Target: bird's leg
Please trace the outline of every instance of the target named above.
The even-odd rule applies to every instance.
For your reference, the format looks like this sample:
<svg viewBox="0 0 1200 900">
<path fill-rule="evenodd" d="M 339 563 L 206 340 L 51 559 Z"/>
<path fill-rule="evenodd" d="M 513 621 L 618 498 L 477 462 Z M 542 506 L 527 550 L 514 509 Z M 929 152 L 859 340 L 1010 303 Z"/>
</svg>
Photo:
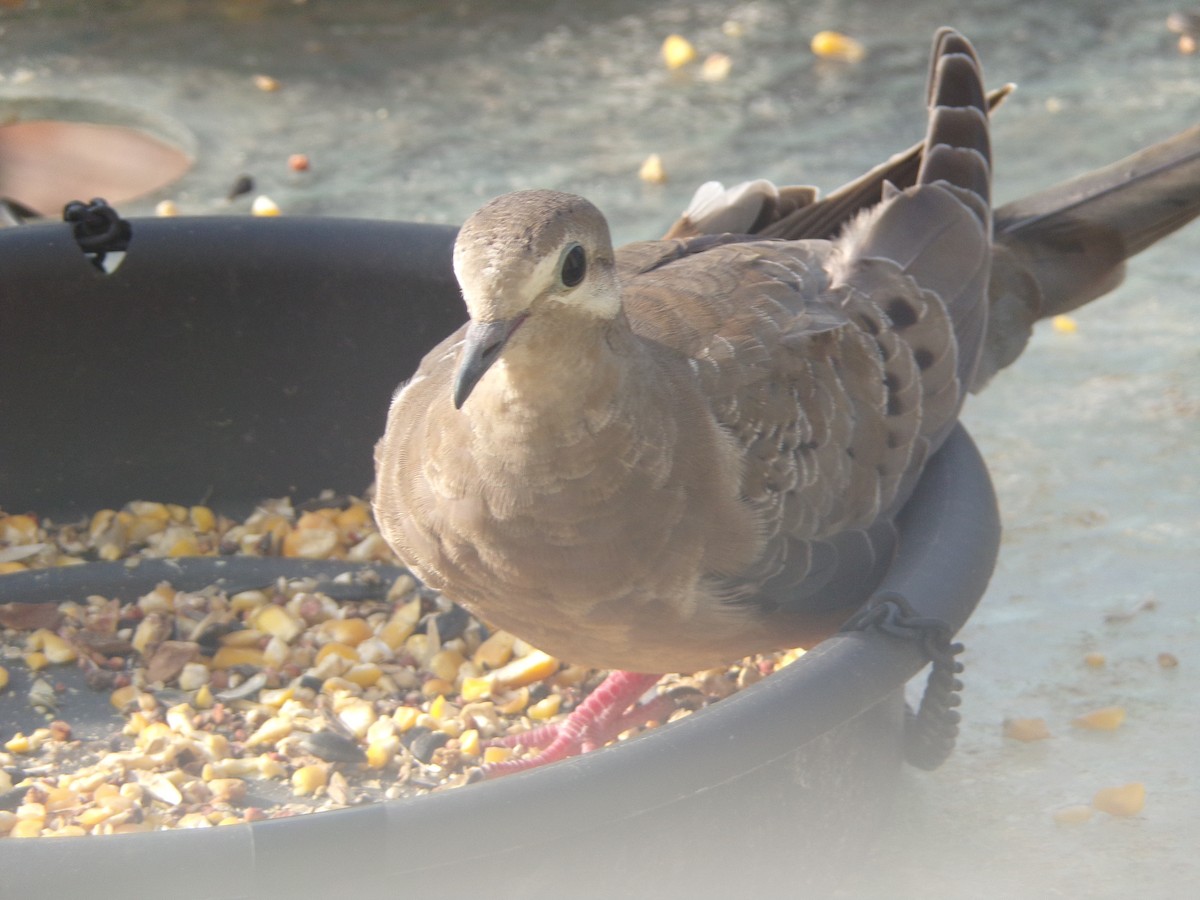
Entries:
<svg viewBox="0 0 1200 900">
<path fill-rule="evenodd" d="M 614 671 L 561 723 L 546 725 L 525 733 L 510 736 L 491 742 L 497 746 L 538 748 L 539 752 L 530 756 L 484 765 L 481 770 L 484 778 L 490 778 L 536 767 L 600 747 L 627 730 L 661 717 L 674 706 L 671 699 L 662 695 L 644 704 L 637 704 L 637 700 L 658 681 L 660 675 Z"/>
</svg>

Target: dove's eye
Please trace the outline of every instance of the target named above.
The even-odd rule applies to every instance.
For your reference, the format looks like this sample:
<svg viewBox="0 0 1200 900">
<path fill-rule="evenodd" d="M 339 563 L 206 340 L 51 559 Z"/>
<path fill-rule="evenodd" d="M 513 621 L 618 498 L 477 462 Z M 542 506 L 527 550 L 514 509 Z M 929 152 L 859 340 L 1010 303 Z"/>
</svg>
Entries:
<svg viewBox="0 0 1200 900">
<path fill-rule="evenodd" d="M 583 281 L 586 271 L 587 264 L 585 251 L 578 243 L 572 245 L 564 251 L 560 267 L 560 281 L 566 288 L 573 288 Z"/>
</svg>

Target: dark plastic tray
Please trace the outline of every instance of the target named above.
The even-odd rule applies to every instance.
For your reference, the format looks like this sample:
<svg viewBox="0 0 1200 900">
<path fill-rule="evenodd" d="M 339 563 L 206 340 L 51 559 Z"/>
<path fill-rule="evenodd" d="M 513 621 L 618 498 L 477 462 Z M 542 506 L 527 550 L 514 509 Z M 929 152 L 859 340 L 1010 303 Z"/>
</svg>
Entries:
<svg viewBox="0 0 1200 900">
<path fill-rule="evenodd" d="M 130 252 L 113 274 L 103 275 L 82 255 L 65 224 L 0 230 L 0 507 L 65 515 L 142 498 L 243 509 L 259 498 L 290 493 L 300 499 L 326 488 L 358 493 L 371 481 L 371 447 L 381 429 L 390 394 L 432 344 L 462 320 L 463 310 L 449 267 L 452 228 L 356 220 L 135 219 Z M 624 744 L 511 778 L 409 800 L 240 826 L 128 836 L 0 841 L 0 882 L 3 896 L 247 898 L 442 896 L 747 896 L 761 890 L 827 892 L 847 868 L 858 866 L 892 799 L 903 757 L 903 686 L 926 662 L 914 644 L 872 631 L 837 635 L 777 674 L 680 722 Z M 879 590 L 904 595 L 918 611 L 961 627 L 985 589 L 1000 541 L 998 516 L 988 474 L 967 434 L 959 427 L 933 461 L 902 518 L 900 554 Z M 37 595 L 36 577 L 0 577 L 0 602 Z M 139 589 L 96 568 L 79 579 L 97 578 L 112 593 Z"/>
</svg>

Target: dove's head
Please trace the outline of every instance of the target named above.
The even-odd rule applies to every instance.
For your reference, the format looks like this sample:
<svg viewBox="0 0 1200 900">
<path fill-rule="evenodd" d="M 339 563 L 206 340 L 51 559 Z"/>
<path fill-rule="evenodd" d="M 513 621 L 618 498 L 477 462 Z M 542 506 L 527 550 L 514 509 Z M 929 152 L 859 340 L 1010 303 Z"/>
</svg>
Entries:
<svg viewBox="0 0 1200 900">
<path fill-rule="evenodd" d="M 453 264 L 471 318 L 454 387 L 454 406 L 460 407 L 483 374 L 499 359 L 506 344 L 523 324 L 538 317 L 572 312 L 585 320 L 610 321 L 620 313 L 620 291 L 615 275 L 613 250 L 607 222 L 597 208 L 581 197 L 553 191 L 537 190 L 512 193 L 491 200 L 465 222 L 455 242 Z"/>
</svg>

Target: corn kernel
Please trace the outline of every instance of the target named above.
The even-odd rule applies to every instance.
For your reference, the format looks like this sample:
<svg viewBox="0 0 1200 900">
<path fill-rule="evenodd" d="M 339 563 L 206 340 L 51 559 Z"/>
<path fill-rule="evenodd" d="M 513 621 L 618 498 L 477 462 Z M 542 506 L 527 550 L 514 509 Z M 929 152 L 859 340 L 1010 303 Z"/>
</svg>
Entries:
<svg viewBox="0 0 1200 900">
<path fill-rule="evenodd" d="M 20 838 L 36 837 L 40 835 L 44 827 L 45 820 L 38 818 L 26 818 L 19 819 L 9 833 L 9 837 Z"/>
<path fill-rule="evenodd" d="M 247 647 L 254 648 L 260 647 L 268 637 L 265 633 L 255 628 L 248 628 L 230 632 L 221 636 L 219 640 L 220 646 L 225 647 L 243 648 Z"/>
<path fill-rule="evenodd" d="M 279 216 L 281 213 L 281 209 L 272 199 L 265 195 L 259 195 L 252 201 L 251 211 L 252 215 L 268 217 Z"/>
<path fill-rule="evenodd" d="M 277 716 L 266 720 L 246 741 L 246 745 L 252 747 L 264 744 L 274 744 L 291 733 L 293 729 L 293 723 L 288 718 Z"/>
<path fill-rule="evenodd" d="M 0 517 L 0 539 L 11 545 L 29 544 L 37 542 L 39 537 L 39 528 L 37 520 L 32 516 L 24 514 L 17 514 Z"/>
<path fill-rule="evenodd" d="M 680 68 L 695 59 L 697 54 L 692 44 L 683 36 L 676 34 L 671 34 L 663 42 L 660 52 L 663 60 L 667 67 L 672 70 Z"/>
<path fill-rule="evenodd" d="M 463 679 L 460 693 L 462 698 L 466 703 L 491 697 L 492 681 L 491 677 L 472 677 Z"/>
<path fill-rule="evenodd" d="M 704 81 L 717 82 L 727 78 L 732 68 L 732 59 L 726 53 L 712 53 L 704 61 L 701 68 L 701 76 Z"/>
<path fill-rule="evenodd" d="M 48 812 L 59 812 L 77 806 L 78 798 L 73 790 L 63 787 L 55 787 L 47 791 L 45 805 Z"/>
<path fill-rule="evenodd" d="M 480 737 L 479 733 L 477 729 L 468 729 L 461 734 L 459 738 L 460 744 L 460 749 L 464 756 L 474 758 L 479 756 L 482 749 Z"/>
<path fill-rule="evenodd" d="M 322 624 L 321 628 L 331 641 L 354 647 L 373 635 L 373 630 L 366 620 L 359 618 L 350 618 L 346 619 L 332 619 Z"/>
<path fill-rule="evenodd" d="M 1007 738 L 1023 742 L 1031 742 L 1048 739 L 1051 735 L 1044 719 L 1040 718 L 1016 718 L 1014 719 L 1006 719 L 1003 724 L 1003 734 Z"/>
<path fill-rule="evenodd" d="M 284 641 L 290 643 L 304 630 L 304 625 L 283 607 L 271 604 L 262 607 L 253 618 L 253 624 L 254 628 L 280 638 Z"/>
<path fill-rule="evenodd" d="M 1067 315 L 1059 315 L 1053 317 L 1051 321 L 1054 331 L 1064 334 L 1075 334 L 1078 330 L 1078 325 L 1075 319 Z"/>
<path fill-rule="evenodd" d="M 18 732 L 4 744 L 5 748 L 8 752 L 16 754 L 25 754 L 31 752 L 32 745 L 29 737 L 22 732 Z"/>
<path fill-rule="evenodd" d="M 512 748 L 501 746 L 489 746 L 483 749 L 483 756 L 482 760 L 484 764 L 493 764 L 506 761 L 512 758 L 514 752 Z"/>
<path fill-rule="evenodd" d="M 352 699 L 339 708 L 337 714 L 339 719 L 356 738 L 363 739 L 378 717 L 372 704 L 366 701 L 357 699 Z"/>
<path fill-rule="evenodd" d="M 328 777 L 326 766 L 313 764 L 301 767 L 294 772 L 291 778 L 294 796 L 309 796 L 327 785 Z"/>
<path fill-rule="evenodd" d="M 334 521 L 338 528 L 344 530 L 360 529 L 370 524 L 370 512 L 365 503 L 353 503 L 345 509 L 337 512 L 334 517 Z"/>
<path fill-rule="evenodd" d="M 512 645 L 518 639 L 509 631 L 493 631 L 476 649 L 471 658 L 475 665 L 487 668 L 498 668 L 502 666 L 512 658 Z"/>
<path fill-rule="evenodd" d="M 197 506 L 190 507 L 188 514 L 193 526 L 200 532 L 211 532 L 215 530 L 216 526 L 216 518 L 214 512 L 208 506 Z"/>
<path fill-rule="evenodd" d="M 204 683 L 197 691 L 194 700 L 195 707 L 198 709 L 211 709 L 215 702 L 215 699 L 208 684 Z"/>
<path fill-rule="evenodd" d="M 407 731 L 415 725 L 417 719 L 420 714 L 420 710 L 414 707 L 408 706 L 399 706 L 393 714 L 392 718 L 398 729 L 402 732 Z"/>
<path fill-rule="evenodd" d="M 395 738 L 373 742 L 368 744 L 366 751 L 367 764 L 369 768 L 378 769 L 386 767 L 393 759 L 400 742 Z"/>
<path fill-rule="evenodd" d="M 248 613 L 267 604 L 269 599 L 262 590 L 246 590 L 233 595 L 229 601 L 230 610 L 240 615 Z"/>
<path fill-rule="evenodd" d="M 63 664 L 73 662 L 77 659 L 77 655 L 70 643 L 54 632 L 43 628 L 32 633 L 27 640 L 27 645 L 31 650 L 40 651 L 44 654 L 48 662 L 52 664 Z"/>
<path fill-rule="evenodd" d="M 171 728 L 164 722 L 152 722 L 145 726 L 137 736 L 136 743 L 138 747 L 148 753 L 154 753 L 164 749 L 173 736 Z"/>
<path fill-rule="evenodd" d="M 399 649 L 413 633 L 416 623 L 394 616 L 381 628 L 378 637 L 393 650 Z"/>
<path fill-rule="evenodd" d="M 319 665 L 327 658 L 335 655 L 351 663 L 356 663 L 360 662 L 359 656 L 356 650 L 352 647 L 342 643 L 336 642 L 332 642 L 324 645 L 317 653 L 314 659 L 314 664 Z"/>
<path fill-rule="evenodd" d="M 1096 809 L 1114 816 L 1133 816 L 1142 811 L 1145 801 L 1145 784 L 1135 782 L 1118 787 L 1106 788 L 1096 792 L 1091 805 Z"/>
<path fill-rule="evenodd" d="M 0 666 L 0 690 L 2 690 L 8 685 L 10 676 L 8 670 L 2 666 Z"/>
<path fill-rule="evenodd" d="M 77 818 L 79 824 L 86 828 L 90 829 L 112 817 L 114 815 L 114 811 L 101 806 L 96 806 L 82 811 Z"/>
<path fill-rule="evenodd" d="M 132 704 L 136 703 L 141 690 L 136 686 L 131 684 L 120 688 L 115 689 L 110 696 L 110 703 L 118 710 L 123 711 Z"/>
<path fill-rule="evenodd" d="M 1082 729 L 1098 731 L 1113 731 L 1120 727 L 1125 720 L 1126 712 L 1124 708 L 1117 706 L 1112 706 L 1098 709 L 1077 717 L 1071 721 L 1073 725 Z"/>
<path fill-rule="evenodd" d="M 443 648 L 430 659 L 428 667 L 433 675 L 447 682 L 454 682 L 458 675 L 459 668 L 465 660 L 462 654 L 456 650 Z"/>
<path fill-rule="evenodd" d="M 166 549 L 166 556 L 173 558 L 193 556 L 201 555 L 200 547 L 194 536 L 185 534 L 174 538 Z"/>
<path fill-rule="evenodd" d="M 860 62 L 866 55 L 866 49 L 862 43 L 851 37 L 835 31 L 826 30 L 817 33 L 811 40 L 811 50 L 817 56 L 826 59 L 831 59 L 843 62 Z"/>
<path fill-rule="evenodd" d="M 29 670 L 35 672 L 40 671 L 49 665 L 49 661 L 45 653 L 38 651 L 34 651 L 25 654 L 23 658 L 26 666 Z"/>
<path fill-rule="evenodd" d="M 216 669 L 226 669 L 241 665 L 260 666 L 264 664 L 263 650 L 253 647 L 221 646 L 212 658 L 212 667 Z"/>
<path fill-rule="evenodd" d="M 639 169 L 639 179 L 649 184 L 663 184 L 668 180 L 666 171 L 661 156 L 656 152 L 646 158 Z"/>
<path fill-rule="evenodd" d="M 6 574 L 10 574 L 27 570 L 27 566 L 21 562 L 13 561 L 6 561 L 1 563 L 0 564 L 0 575 Z"/>
<path fill-rule="evenodd" d="M 277 689 L 266 689 L 261 691 L 258 698 L 260 704 L 278 709 L 294 697 L 295 691 L 291 686 Z"/>
<path fill-rule="evenodd" d="M 550 694 L 541 700 L 535 703 L 528 708 L 527 713 L 532 720 L 545 721 L 551 718 L 557 714 L 561 706 L 562 696 L 559 694 Z"/>
<path fill-rule="evenodd" d="M 516 715 L 525 710 L 529 703 L 530 696 L 529 687 L 522 686 L 516 690 L 508 693 L 495 701 L 495 708 L 501 715 Z"/>
<path fill-rule="evenodd" d="M 352 666 L 342 675 L 345 679 L 364 688 L 370 687 L 377 683 L 382 675 L 380 667 L 372 663 L 364 663 Z"/>
<path fill-rule="evenodd" d="M 560 667 L 560 662 L 555 658 L 541 651 L 536 650 L 515 660 L 492 673 L 496 686 L 521 686 L 531 684 L 554 674 Z"/>
</svg>

